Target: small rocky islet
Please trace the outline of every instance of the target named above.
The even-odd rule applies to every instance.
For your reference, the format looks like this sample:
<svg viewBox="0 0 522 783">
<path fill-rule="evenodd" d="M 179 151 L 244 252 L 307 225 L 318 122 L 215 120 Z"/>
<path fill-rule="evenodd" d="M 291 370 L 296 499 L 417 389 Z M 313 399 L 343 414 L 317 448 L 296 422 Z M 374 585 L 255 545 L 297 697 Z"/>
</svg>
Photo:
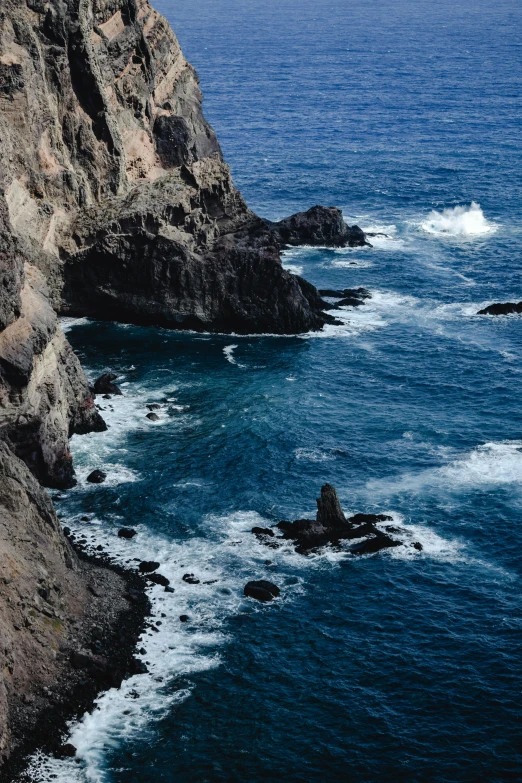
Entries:
<svg viewBox="0 0 522 783">
<path fill-rule="evenodd" d="M 342 542 L 351 541 L 355 542 L 347 549 L 353 555 L 373 554 L 386 549 L 392 549 L 406 544 L 421 552 L 423 545 L 419 542 L 410 543 L 408 533 L 398 525 L 388 525 L 382 530 L 380 526 L 386 522 L 393 522 L 393 517 L 383 514 L 371 514 L 359 513 L 351 517 L 346 517 L 343 511 L 335 487 L 326 483 L 321 489 L 321 494 L 317 501 L 317 514 L 315 519 L 301 519 L 293 521 L 281 521 L 273 528 L 254 527 L 251 532 L 270 548 L 278 547 L 284 539 L 293 542 L 298 553 L 307 555 L 329 545 L 340 546 Z M 282 533 L 277 536 L 275 531 Z"/>
</svg>

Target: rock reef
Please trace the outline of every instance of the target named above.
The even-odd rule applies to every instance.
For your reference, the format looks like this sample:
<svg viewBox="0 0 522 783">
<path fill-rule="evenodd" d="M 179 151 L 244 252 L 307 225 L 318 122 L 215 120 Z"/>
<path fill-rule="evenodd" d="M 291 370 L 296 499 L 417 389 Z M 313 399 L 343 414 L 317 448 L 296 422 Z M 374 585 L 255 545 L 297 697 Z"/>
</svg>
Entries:
<svg viewBox="0 0 522 783">
<path fill-rule="evenodd" d="M 361 513 L 347 519 L 342 509 L 335 488 L 326 483 L 321 490 L 321 496 L 317 500 L 317 514 L 315 520 L 303 519 L 292 522 L 282 521 L 276 526 L 283 532 L 283 538 L 295 542 L 297 552 L 308 555 L 311 551 L 330 544 L 338 545 L 340 542 L 352 540 L 356 543 L 349 548 L 353 555 L 373 554 L 384 549 L 400 546 L 402 542 L 380 529 L 377 524 L 392 520 L 392 516 Z M 400 533 L 400 529 L 394 528 L 395 533 Z"/>
<path fill-rule="evenodd" d="M 522 314 L 522 301 L 517 303 L 507 302 L 509 303 L 495 303 L 486 307 L 478 312 L 479 315 L 495 315 Z"/>
</svg>

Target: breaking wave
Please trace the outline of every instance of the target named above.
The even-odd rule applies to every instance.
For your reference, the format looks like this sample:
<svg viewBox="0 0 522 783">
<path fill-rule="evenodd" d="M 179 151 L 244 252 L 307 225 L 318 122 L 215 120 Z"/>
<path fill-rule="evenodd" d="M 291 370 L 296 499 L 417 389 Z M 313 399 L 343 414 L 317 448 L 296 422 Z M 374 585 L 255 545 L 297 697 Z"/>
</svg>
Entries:
<svg viewBox="0 0 522 783">
<path fill-rule="evenodd" d="M 466 237 L 490 233 L 496 230 L 497 226 L 486 219 L 480 205 L 473 201 L 470 206 L 457 206 L 453 208 L 447 208 L 440 212 L 433 210 L 425 221 L 421 225 L 422 229 L 430 234 L 457 237 Z"/>
</svg>

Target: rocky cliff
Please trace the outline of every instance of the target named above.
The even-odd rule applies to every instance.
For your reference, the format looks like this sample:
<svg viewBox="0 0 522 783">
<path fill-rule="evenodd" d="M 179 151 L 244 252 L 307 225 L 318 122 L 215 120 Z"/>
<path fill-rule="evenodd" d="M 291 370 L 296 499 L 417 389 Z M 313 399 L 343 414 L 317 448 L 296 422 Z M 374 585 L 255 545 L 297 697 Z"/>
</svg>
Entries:
<svg viewBox="0 0 522 783">
<path fill-rule="evenodd" d="M 310 289 L 280 266 L 280 242 L 308 241 L 309 229 L 295 223 L 281 235 L 275 226 L 259 219 L 250 211 L 233 184 L 215 135 L 202 114 L 202 98 L 196 73 L 186 61 L 167 22 L 144 0 L 4 0 L 0 21 L 0 130 L 4 157 L 0 180 L 9 210 L 10 223 L 30 259 L 46 274 L 55 309 L 62 313 L 219 331 L 294 333 L 320 328 L 327 320 Z M 365 244 L 363 232 L 348 234 L 344 225 L 318 234 L 332 244 Z"/>
<path fill-rule="evenodd" d="M 82 565 L 62 535 L 50 502 L 41 485 L 63 489 L 74 485 L 74 470 L 69 449 L 70 435 L 105 429 L 82 369 L 59 326 L 57 313 L 212 331 L 298 333 L 320 328 L 332 318 L 314 287 L 281 268 L 282 244 L 363 245 L 367 240 L 358 228 L 347 229 L 338 210 L 318 208 L 273 225 L 251 213 L 232 181 L 215 135 L 202 114 L 202 98 L 196 73 L 186 61 L 167 22 L 144 0 L 2 0 L 0 7 L 0 699 L 0 764 L 20 738 L 20 726 L 33 733 L 39 711 L 50 708 L 43 691 L 65 675 L 62 659 L 71 643 L 85 641 L 98 602 L 109 634 L 125 610 L 119 578 L 107 570 Z M 104 583 L 101 593 L 91 583 Z"/>
</svg>

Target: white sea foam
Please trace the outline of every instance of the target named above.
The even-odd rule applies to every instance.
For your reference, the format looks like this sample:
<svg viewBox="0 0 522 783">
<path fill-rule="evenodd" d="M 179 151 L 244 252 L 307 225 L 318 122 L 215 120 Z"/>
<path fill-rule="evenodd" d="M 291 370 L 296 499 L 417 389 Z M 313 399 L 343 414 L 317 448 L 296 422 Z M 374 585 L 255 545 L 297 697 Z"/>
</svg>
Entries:
<svg viewBox="0 0 522 783">
<path fill-rule="evenodd" d="M 237 343 L 232 345 L 227 346 L 222 350 L 228 362 L 241 368 L 245 368 L 246 365 L 241 364 L 235 359 L 234 354 L 233 356 L 234 352 L 238 347 Z"/>
<path fill-rule="evenodd" d="M 402 295 L 392 291 L 372 290 L 372 298 L 367 300 L 360 307 L 344 307 L 338 310 L 331 311 L 331 315 L 341 322 L 340 326 L 327 324 L 321 331 L 313 332 L 300 336 L 302 339 L 342 337 L 347 338 L 354 338 L 363 333 L 386 327 L 388 323 L 397 318 L 411 317 L 411 313 L 418 305 L 419 300 L 414 297 Z"/>
<path fill-rule="evenodd" d="M 283 263 L 283 268 L 287 271 L 295 275 L 301 276 L 303 273 L 303 266 L 292 264 Z"/>
<path fill-rule="evenodd" d="M 462 237 L 468 237 L 487 234 L 496 230 L 497 226 L 486 219 L 479 204 L 472 202 L 470 206 L 457 206 L 453 208 L 446 208 L 442 212 L 432 211 L 426 220 L 421 223 L 421 228 L 428 233 L 441 236 Z"/>
<path fill-rule="evenodd" d="M 63 332 L 66 333 L 76 326 L 81 326 L 90 323 L 90 319 L 83 317 L 79 318 L 67 317 L 60 318 L 60 322 Z"/>
<path fill-rule="evenodd" d="M 402 492 L 419 493 L 430 489 L 439 493 L 459 492 L 463 490 L 484 489 L 502 486 L 522 485 L 522 441 L 487 442 L 464 455 L 439 468 L 429 469 L 416 474 L 408 473 L 395 479 L 375 480 L 367 483 L 367 490 L 371 496 L 388 496 Z"/>
</svg>

